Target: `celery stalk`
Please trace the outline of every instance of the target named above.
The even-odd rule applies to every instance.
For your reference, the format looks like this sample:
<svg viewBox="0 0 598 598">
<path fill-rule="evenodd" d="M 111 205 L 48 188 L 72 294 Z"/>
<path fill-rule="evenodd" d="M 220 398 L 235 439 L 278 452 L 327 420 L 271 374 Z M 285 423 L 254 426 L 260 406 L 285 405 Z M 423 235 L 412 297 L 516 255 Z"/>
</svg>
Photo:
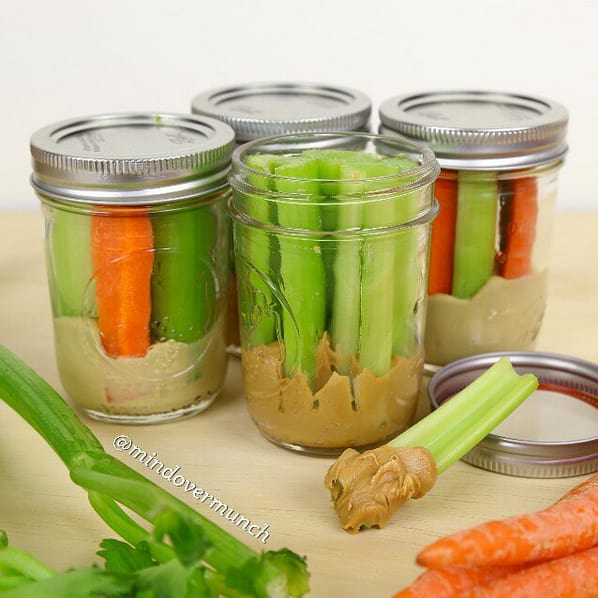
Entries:
<svg viewBox="0 0 598 598">
<path fill-rule="evenodd" d="M 360 369 L 368 369 L 378 376 L 386 374 L 390 367 L 393 351 L 393 334 L 395 289 L 391 282 L 395 279 L 395 235 L 383 234 L 379 236 L 369 235 L 363 239 L 361 262 L 362 269 L 361 290 Z M 383 193 L 379 199 L 370 199 L 363 209 L 363 229 L 371 229 L 387 227 L 396 224 L 395 199 Z M 366 165 L 367 177 L 385 176 L 399 173 L 395 165 L 374 158 Z M 387 187 L 389 182 L 372 180 L 365 183 L 365 191 L 370 192 Z"/>
<path fill-rule="evenodd" d="M 72 480 L 91 495 L 94 508 L 115 529 L 137 540 L 143 533 L 119 505 L 126 507 L 155 527 L 165 515 L 170 515 L 199 531 L 209 544 L 201 559 L 226 583 L 217 594 L 229 596 L 249 595 L 290 597 L 304 595 L 308 590 L 308 574 L 304 560 L 286 549 L 257 553 L 189 506 L 106 452 L 96 437 L 77 417 L 74 411 L 42 378 L 4 347 L 0 345 L 0 398 L 29 423 L 46 441 L 68 468 Z M 235 579 L 242 571 L 245 591 L 239 593 Z M 36 595 L 45 596 L 51 593 L 14 592 L 15 596 Z M 256 574 L 256 584 L 251 583 L 250 570 Z M 57 593 L 51 595 L 72 595 L 67 592 Z M 165 545 L 161 552 L 169 548 Z M 261 589 L 258 594 L 258 582 Z"/>
<path fill-rule="evenodd" d="M 255 311 L 256 303 L 248 293 L 239 293 L 239 307 L 241 320 L 250 323 L 243 328 L 250 331 L 249 345 L 253 347 L 273 343 L 276 338 L 276 304 L 272 290 L 265 279 L 269 277 L 271 270 L 271 262 L 276 242 L 273 236 L 253 227 L 243 227 L 241 237 L 237 237 L 237 243 L 243 244 L 243 253 L 246 264 L 242 267 L 247 270 L 247 280 L 254 293 L 259 295 L 260 312 L 255 322 L 251 314 Z M 279 158 L 269 154 L 254 154 L 246 157 L 245 162 L 248 167 L 265 174 L 252 173 L 247 176 L 249 181 L 256 189 L 269 190 L 269 178 Z M 256 193 L 245 196 L 247 215 L 257 222 L 269 223 L 274 220 L 269 202 Z"/>
<path fill-rule="evenodd" d="M 453 283 L 452 292 L 454 296 L 461 298 L 472 298 L 493 274 L 495 254 L 495 242 L 498 204 L 498 190 L 497 181 L 486 172 L 460 171 L 458 179 L 458 191 Z"/>
<path fill-rule="evenodd" d="M 152 314 L 151 327 L 153 340 L 158 341 L 170 339 L 185 343 L 191 343 L 201 338 L 208 332 L 215 315 L 216 287 L 211 266 L 216 238 L 216 218 L 210 206 L 203 206 L 175 212 L 152 216 L 152 222 L 156 252 L 151 282 L 152 304 Z"/>
<path fill-rule="evenodd" d="M 340 354 L 339 373 L 346 375 L 350 373 L 352 360 L 359 352 L 360 314 L 361 254 L 361 239 L 357 237 L 344 238 L 337 237 L 333 269 L 334 289 L 330 332 L 336 349 Z M 363 190 L 363 183 L 341 182 L 353 180 L 359 181 L 367 176 L 365 169 L 358 164 L 345 163 L 339 166 L 339 180 L 336 199 L 340 202 L 355 202 L 359 200 L 356 194 Z M 337 226 L 339 230 L 356 230 L 362 227 L 363 209 L 359 204 L 351 206 L 339 206 Z"/>
<path fill-rule="evenodd" d="M 306 376 L 310 384 L 315 380 L 315 350 L 325 330 L 326 307 L 325 272 L 321 246 L 316 238 L 298 234 L 280 234 L 278 238 L 280 249 L 280 273 L 283 292 L 287 305 L 282 314 L 283 337 L 285 346 L 285 373 L 292 376 L 297 364 Z M 304 205 L 319 198 L 318 167 L 316 160 L 301 158 L 289 158 L 275 168 L 275 175 L 288 178 L 276 178 L 276 190 L 280 193 L 287 193 L 293 196 L 291 202 L 279 198 L 277 220 L 281 226 L 312 231 L 321 229 L 321 211 L 315 206 Z"/>
<path fill-rule="evenodd" d="M 431 452 L 436 462 L 438 474 L 444 471 L 477 444 L 526 399 L 539 386 L 536 377 L 531 374 L 519 375 L 513 368 L 509 360 L 503 357 L 474 381 L 430 414 L 388 443 L 391 447 L 424 447 Z"/>
<path fill-rule="evenodd" d="M 57 292 L 53 293 L 54 299 L 53 310 L 54 316 L 82 316 L 84 292 L 92 276 L 91 239 L 91 221 L 89 216 L 57 209 L 52 212 L 51 229 L 49 240 L 48 262 L 50 275 Z"/>
<path fill-rule="evenodd" d="M 414 318 L 414 313 L 421 286 L 421 259 L 417 254 L 419 242 L 419 234 L 417 230 L 407 229 L 397 234 L 394 246 L 393 296 L 392 323 L 392 355 L 402 355 L 408 357 L 413 356 L 415 339 Z M 388 224 L 401 224 L 416 218 L 419 207 L 419 192 L 411 192 L 392 199 L 394 210 L 393 220 Z M 399 156 L 386 159 L 370 166 L 369 176 L 391 176 L 417 167 L 417 163 L 409 158 Z M 405 184 L 410 181 L 405 177 L 400 177 L 400 183 Z"/>
</svg>

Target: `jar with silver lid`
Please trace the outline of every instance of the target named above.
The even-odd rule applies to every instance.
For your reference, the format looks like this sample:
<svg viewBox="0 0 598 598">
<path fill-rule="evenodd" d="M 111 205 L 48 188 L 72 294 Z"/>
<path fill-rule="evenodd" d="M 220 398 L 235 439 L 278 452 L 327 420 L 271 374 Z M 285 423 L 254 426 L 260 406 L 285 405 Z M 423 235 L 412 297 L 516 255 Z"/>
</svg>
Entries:
<svg viewBox="0 0 598 598">
<path fill-rule="evenodd" d="M 192 98 L 192 113 L 219 119 L 234 128 L 237 144 L 276 135 L 307 132 L 358 131 L 368 132 L 371 109 L 371 101 L 367 95 L 357 90 L 347 87 L 316 83 L 286 82 L 253 82 L 216 88 L 204 91 Z M 240 354 L 240 343 L 234 260 L 230 259 L 233 272 L 231 277 L 228 326 L 229 351 L 233 354 Z M 321 140 L 322 145 L 332 143 L 331 139 Z"/>
<path fill-rule="evenodd" d="M 70 119 L 40 129 L 30 138 L 33 163 L 32 185 L 41 201 L 45 220 L 46 253 L 58 369 L 63 386 L 75 405 L 96 419 L 126 423 L 156 423 L 198 413 L 210 405 L 222 388 L 227 366 L 224 329 L 228 275 L 228 244 L 226 204 L 229 193 L 226 181 L 235 134 L 227 125 L 213 119 L 173 114 L 140 113 L 100 115 Z"/>
<path fill-rule="evenodd" d="M 434 151 L 442 169 L 434 188 L 441 210 L 433 225 L 429 277 L 429 295 L 425 342 L 426 361 L 439 365 L 477 353 L 533 349 L 541 326 L 546 303 L 549 248 L 557 189 L 557 176 L 567 150 L 566 137 L 568 114 L 563 106 L 549 99 L 519 94 L 479 91 L 440 91 L 406 94 L 387 99 L 380 107 L 381 132 L 401 135 L 425 144 Z"/>
</svg>

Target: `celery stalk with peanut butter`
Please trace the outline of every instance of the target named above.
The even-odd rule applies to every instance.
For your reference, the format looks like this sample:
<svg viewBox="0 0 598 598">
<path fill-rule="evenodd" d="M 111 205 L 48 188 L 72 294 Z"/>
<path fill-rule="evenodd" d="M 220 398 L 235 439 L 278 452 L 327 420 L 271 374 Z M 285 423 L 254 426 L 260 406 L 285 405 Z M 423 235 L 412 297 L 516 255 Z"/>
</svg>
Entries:
<svg viewBox="0 0 598 598">
<path fill-rule="evenodd" d="M 488 434 L 537 388 L 538 382 L 533 374 L 517 374 L 507 358 L 503 357 L 479 377 L 436 410 L 403 433 L 383 446 L 362 453 L 350 448 L 345 450 L 327 472 L 324 482 L 329 491 L 342 528 L 352 534 L 367 528 L 381 528 L 407 499 L 423 497 L 434 485 L 437 476 L 459 459 Z"/>
</svg>

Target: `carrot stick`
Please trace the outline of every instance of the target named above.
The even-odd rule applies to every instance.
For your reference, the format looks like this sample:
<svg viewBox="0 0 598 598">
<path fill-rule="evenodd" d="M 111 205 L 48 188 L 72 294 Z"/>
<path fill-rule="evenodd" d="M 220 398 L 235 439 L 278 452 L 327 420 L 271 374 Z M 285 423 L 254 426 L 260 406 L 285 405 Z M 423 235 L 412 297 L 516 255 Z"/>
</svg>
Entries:
<svg viewBox="0 0 598 598">
<path fill-rule="evenodd" d="M 432 226 L 429 275 L 429 294 L 442 293 L 450 294 L 452 289 L 455 234 L 458 188 L 456 174 L 449 171 L 442 171 L 440 177 L 435 184 L 435 195 L 440 205 L 440 210 Z"/>
<path fill-rule="evenodd" d="M 501 272 L 502 277 L 509 279 L 516 278 L 532 273 L 532 257 L 536 233 L 536 224 L 538 212 L 537 191 L 536 179 L 531 177 L 516 179 L 512 180 L 512 196 L 509 202 L 509 210 L 510 218 L 506 232 L 504 256 Z"/>
<path fill-rule="evenodd" d="M 491 521 L 440 539 L 424 548 L 417 557 L 418 564 L 431 568 L 438 568 L 460 565 L 488 565 L 519 564 L 557 558 L 595 546 L 598 542 L 598 484 L 593 479 L 572 491 L 561 500 L 543 511 L 511 517 L 500 521 Z"/>
<path fill-rule="evenodd" d="M 462 594 L 463 598 L 596 598 L 598 594 L 598 546 L 562 558 L 542 563 L 481 586 Z"/>
<path fill-rule="evenodd" d="M 512 565 L 510 566 L 468 567 L 450 567 L 442 569 L 428 569 L 422 574 L 408 587 L 395 594 L 392 598 L 460 598 L 464 592 L 482 584 L 486 584 L 522 569 L 523 565 Z"/>
<path fill-rule="evenodd" d="M 144 356 L 150 345 L 151 293 L 150 283 L 153 265 L 153 241 L 152 228 L 149 216 L 128 211 L 112 209 L 109 214 L 92 216 L 91 250 L 96 282 L 96 298 L 100 336 L 105 351 L 112 356 Z"/>
</svg>

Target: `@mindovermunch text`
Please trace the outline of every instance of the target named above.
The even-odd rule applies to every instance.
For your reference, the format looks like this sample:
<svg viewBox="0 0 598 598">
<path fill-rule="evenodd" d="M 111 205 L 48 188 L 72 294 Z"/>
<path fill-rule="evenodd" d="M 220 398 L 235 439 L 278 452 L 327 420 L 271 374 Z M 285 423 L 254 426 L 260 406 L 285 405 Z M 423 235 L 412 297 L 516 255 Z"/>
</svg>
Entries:
<svg viewBox="0 0 598 598">
<path fill-rule="evenodd" d="M 156 452 L 149 453 L 133 443 L 132 439 L 126 435 L 117 435 L 113 441 L 113 446 L 117 451 L 126 453 L 152 471 L 170 482 L 178 488 L 183 488 L 184 492 L 190 494 L 193 498 L 202 503 L 208 503 L 210 509 L 218 513 L 225 519 L 234 525 L 241 528 L 249 534 L 265 544 L 269 537 L 269 524 L 259 525 L 253 523 L 246 517 L 213 495 L 198 486 L 180 473 L 181 466 L 169 467 L 159 460 Z"/>
</svg>

